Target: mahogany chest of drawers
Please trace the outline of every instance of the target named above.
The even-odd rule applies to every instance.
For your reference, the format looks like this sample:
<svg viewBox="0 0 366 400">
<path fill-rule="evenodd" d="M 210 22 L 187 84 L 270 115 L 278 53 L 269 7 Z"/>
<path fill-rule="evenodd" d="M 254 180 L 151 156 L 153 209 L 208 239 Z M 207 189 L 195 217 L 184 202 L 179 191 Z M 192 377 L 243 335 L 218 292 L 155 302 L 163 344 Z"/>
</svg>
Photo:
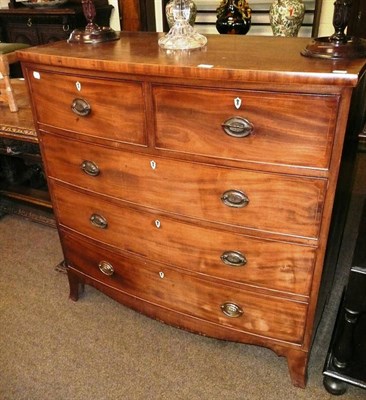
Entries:
<svg viewBox="0 0 366 400">
<path fill-rule="evenodd" d="M 321 311 L 322 277 L 345 136 L 350 138 L 364 120 L 365 106 L 362 75 L 365 69 L 365 60 L 338 62 L 303 58 L 299 53 L 308 42 L 304 39 L 209 36 L 206 49 L 172 54 L 162 51 L 157 44 L 159 33 L 123 33 L 119 41 L 89 47 L 62 42 L 18 52 L 31 96 L 34 117 L 67 267 L 71 299 L 78 300 L 80 285 L 90 284 L 127 306 L 172 325 L 216 338 L 266 346 L 287 359 L 293 384 L 304 387 L 308 357 L 316 324 L 317 309 Z M 352 103 L 352 123 L 347 124 Z"/>
</svg>

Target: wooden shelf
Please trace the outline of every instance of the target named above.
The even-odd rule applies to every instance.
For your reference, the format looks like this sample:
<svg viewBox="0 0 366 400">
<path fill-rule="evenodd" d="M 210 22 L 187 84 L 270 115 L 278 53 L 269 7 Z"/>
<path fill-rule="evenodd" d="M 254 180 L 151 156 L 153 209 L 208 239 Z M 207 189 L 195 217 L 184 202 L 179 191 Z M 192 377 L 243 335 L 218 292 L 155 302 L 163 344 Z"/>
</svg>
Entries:
<svg viewBox="0 0 366 400">
<path fill-rule="evenodd" d="M 5 189 L 0 189 L 0 195 L 6 197 L 10 199 L 14 199 L 22 201 L 39 206 L 47 208 L 52 209 L 50 198 L 48 191 L 26 187 L 27 186 L 12 186 Z"/>
</svg>

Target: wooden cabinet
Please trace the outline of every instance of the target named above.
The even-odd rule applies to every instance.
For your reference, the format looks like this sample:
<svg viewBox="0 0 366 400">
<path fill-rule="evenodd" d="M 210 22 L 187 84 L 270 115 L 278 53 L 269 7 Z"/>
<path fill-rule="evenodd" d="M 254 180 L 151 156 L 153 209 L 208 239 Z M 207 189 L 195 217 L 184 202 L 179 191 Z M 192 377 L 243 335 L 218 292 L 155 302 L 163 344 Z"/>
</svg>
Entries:
<svg viewBox="0 0 366 400">
<path fill-rule="evenodd" d="M 11 213 L 21 215 L 32 220 L 53 226 L 55 225 L 51 210 L 51 204 L 39 148 L 37 143 L 28 142 L 26 137 L 21 137 L 20 128 L 18 134 L 1 131 L 2 125 L 0 128 L 0 216 L 4 213 Z"/>
<path fill-rule="evenodd" d="M 62 6 L 55 8 L 30 8 L 14 3 L 12 8 L 6 9 L 0 9 L 0 24 L 2 32 L 2 41 L 19 43 L 26 43 L 33 46 L 67 39 L 71 33 L 76 28 L 84 28 L 87 23 L 83 13 L 80 1 L 75 0 L 69 2 Z M 109 5 L 107 0 L 100 0 L 95 2 L 97 14 L 96 22 L 102 26 L 109 26 L 110 17 L 113 6 Z"/>
<path fill-rule="evenodd" d="M 47 225 L 55 226 L 53 214 L 37 138 L 25 84 L 23 80 L 13 80 L 12 83 L 18 103 L 19 109 L 16 113 L 10 112 L 8 105 L 3 103 L 0 107 L 0 216 L 4 214 L 16 214 Z"/>
<path fill-rule="evenodd" d="M 342 217 L 331 227 L 332 209 L 346 211 L 346 200 L 337 206 L 336 198 L 338 177 L 343 175 L 342 153 L 353 154 L 347 143 L 352 143 L 365 117 L 364 60 L 338 61 L 336 72 L 333 61 L 304 58 L 299 54 L 309 41 L 305 39 L 241 37 L 209 35 L 207 48 L 189 53 L 163 52 L 158 46 L 159 33 L 122 33 L 120 40 L 85 49 L 62 42 L 18 52 L 31 95 L 34 117 L 66 262 L 72 300 L 78 300 L 80 285 L 90 284 L 123 304 L 154 318 L 184 329 L 221 339 L 266 346 L 287 359 L 293 385 L 305 387 L 308 358 L 314 332 L 322 310 L 334 269 L 341 228 Z"/>
</svg>

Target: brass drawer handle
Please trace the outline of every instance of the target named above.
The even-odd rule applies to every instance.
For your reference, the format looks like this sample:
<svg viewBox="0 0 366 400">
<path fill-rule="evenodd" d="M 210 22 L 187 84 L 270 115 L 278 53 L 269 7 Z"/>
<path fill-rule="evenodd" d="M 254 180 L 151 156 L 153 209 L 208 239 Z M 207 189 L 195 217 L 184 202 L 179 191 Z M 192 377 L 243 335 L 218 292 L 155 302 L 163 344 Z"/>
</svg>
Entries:
<svg viewBox="0 0 366 400">
<path fill-rule="evenodd" d="M 242 138 L 249 136 L 253 131 L 255 126 L 246 119 L 241 117 L 232 117 L 228 119 L 222 124 L 222 127 L 225 133 L 231 137 Z"/>
<path fill-rule="evenodd" d="M 223 313 L 225 315 L 228 317 L 232 318 L 236 318 L 241 316 L 244 312 L 242 308 L 236 304 L 231 302 L 225 302 L 220 306 Z"/>
<path fill-rule="evenodd" d="M 18 155 L 22 154 L 22 151 L 18 150 L 16 147 L 6 146 L 6 154 L 11 155 Z"/>
<path fill-rule="evenodd" d="M 113 266 L 109 263 L 105 261 L 101 261 L 98 265 L 100 271 L 104 274 L 108 276 L 110 276 L 114 274 L 114 270 Z"/>
<path fill-rule="evenodd" d="M 106 218 L 101 215 L 97 214 L 92 214 L 90 218 L 90 222 L 96 227 L 101 229 L 105 229 L 108 227 L 108 223 L 106 219 Z"/>
<path fill-rule="evenodd" d="M 91 107 L 89 103 L 85 100 L 80 98 L 75 98 L 72 103 L 71 108 L 74 113 L 80 116 L 86 116 L 90 114 L 91 112 Z"/>
<path fill-rule="evenodd" d="M 246 257 L 242 253 L 238 251 L 230 250 L 231 251 L 226 251 L 222 253 L 221 257 L 220 257 L 223 262 L 224 263 L 229 266 L 236 267 L 240 267 L 246 265 L 247 261 Z"/>
<path fill-rule="evenodd" d="M 249 203 L 249 199 L 246 195 L 246 194 L 238 190 L 227 190 L 229 191 L 225 191 L 221 197 L 222 202 L 226 205 L 230 207 L 238 208 L 242 208 L 248 205 Z"/>
<path fill-rule="evenodd" d="M 83 172 L 90 176 L 92 176 L 94 177 L 99 175 L 100 171 L 98 166 L 93 162 L 94 161 L 84 160 L 81 165 L 81 170 L 82 168 Z"/>
</svg>

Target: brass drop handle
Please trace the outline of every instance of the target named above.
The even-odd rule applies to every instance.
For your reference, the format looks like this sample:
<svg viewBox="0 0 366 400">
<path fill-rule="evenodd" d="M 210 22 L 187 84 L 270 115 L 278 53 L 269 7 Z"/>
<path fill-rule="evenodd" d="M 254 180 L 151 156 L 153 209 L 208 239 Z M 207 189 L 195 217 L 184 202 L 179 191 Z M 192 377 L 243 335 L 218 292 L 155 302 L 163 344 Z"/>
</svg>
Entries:
<svg viewBox="0 0 366 400">
<path fill-rule="evenodd" d="M 239 138 L 243 138 L 248 136 L 252 133 L 254 129 L 254 125 L 246 119 L 241 117 L 232 117 L 228 119 L 222 124 L 223 131 L 228 135 L 232 137 Z"/>
<path fill-rule="evenodd" d="M 236 267 L 240 267 L 246 265 L 247 261 L 246 257 L 239 251 L 229 250 L 231 251 L 224 251 L 220 257 L 223 263 L 229 266 Z"/>
<path fill-rule="evenodd" d="M 83 117 L 89 115 L 91 112 L 91 107 L 89 103 L 84 99 L 80 98 L 75 98 L 72 103 L 71 106 L 72 111 L 76 114 Z"/>
<path fill-rule="evenodd" d="M 100 271 L 104 274 L 108 276 L 110 276 L 114 274 L 114 269 L 113 267 L 109 262 L 105 261 L 101 261 L 98 265 Z"/>
<path fill-rule="evenodd" d="M 81 165 L 81 168 L 83 172 L 90 176 L 94 176 L 92 177 L 98 176 L 100 172 L 99 168 L 96 163 L 92 162 L 94 161 L 84 160 Z"/>
<path fill-rule="evenodd" d="M 101 215 L 97 214 L 92 214 L 90 218 L 90 222 L 96 227 L 101 229 L 105 229 L 108 227 L 108 223 L 106 219 L 106 218 Z"/>
<path fill-rule="evenodd" d="M 12 146 L 6 146 L 6 153 L 9 155 L 18 155 L 22 154 L 22 151 L 19 150 L 15 147 L 17 146 L 10 147 Z"/>
<path fill-rule="evenodd" d="M 242 208 L 248 205 L 249 203 L 249 199 L 246 195 L 246 194 L 241 191 L 237 190 L 228 190 L 223 193 L 221 197 L 222 202 L 227 206 L 235 208 Z"/>
<path fill-rule="evenodd" d="M 241 316 L 244 312 L 242 308 L 238 305 L 234 303 L 230 302 L 226 302 L 221 305 L 221 307 L 220 305 L 222 313 L 228 317 L 232 318 L 236 318 Z"/>
</svg>

